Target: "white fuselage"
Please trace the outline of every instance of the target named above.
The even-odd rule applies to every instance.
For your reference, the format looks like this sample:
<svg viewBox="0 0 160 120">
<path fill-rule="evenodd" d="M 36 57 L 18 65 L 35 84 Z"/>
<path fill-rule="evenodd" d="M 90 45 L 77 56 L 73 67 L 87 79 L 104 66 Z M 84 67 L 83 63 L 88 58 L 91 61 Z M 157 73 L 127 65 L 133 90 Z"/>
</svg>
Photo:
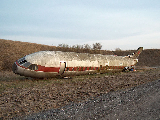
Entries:
<svg viewBox="0 0 160 120">
<path fill-rule="evenodd" d="M 87 74 L 93 72 L 108 70 L 113 69 L 124 69 L 124 67 L 130 67 L 135 65 L 138 61 L 137 59 L 134 59 L 121 56 L 107 55 L 96 54 L 82 53 L 69 52 L 53 51 L 40 51 L 35 53 L 27 55 L 24 57 L 16 61 L 13 66 L 13 72 L 25 76 L 42 78 L 45 77 L 54 77 L 57 75 L 65 75 L 63 76 L 78 74 Z"/>
</svg>

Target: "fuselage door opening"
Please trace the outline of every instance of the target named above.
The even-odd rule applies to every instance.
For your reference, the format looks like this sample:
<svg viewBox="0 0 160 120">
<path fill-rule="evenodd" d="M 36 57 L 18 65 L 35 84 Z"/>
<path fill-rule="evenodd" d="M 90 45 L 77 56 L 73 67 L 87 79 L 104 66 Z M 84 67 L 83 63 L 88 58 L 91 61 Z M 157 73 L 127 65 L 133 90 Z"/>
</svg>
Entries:
<svg viewBox="0 0 160 120">
<path fill-rule="evenodd" d="M 66 62 L 62 61 L 60 61 L 60 64 L 59 75 L 62 75 L 64 73 L 66 66 Z"/>
</svg>

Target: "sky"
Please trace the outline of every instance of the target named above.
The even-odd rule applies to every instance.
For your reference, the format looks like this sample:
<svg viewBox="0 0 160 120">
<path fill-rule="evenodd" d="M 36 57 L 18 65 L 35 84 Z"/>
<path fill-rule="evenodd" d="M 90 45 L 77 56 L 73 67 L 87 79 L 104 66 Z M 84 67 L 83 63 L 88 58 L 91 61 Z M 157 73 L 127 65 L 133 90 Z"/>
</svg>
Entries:
<svg viewBox="0 0 160 120">
<path fill-rule="evenodd" d="M 1 0 L 0 5 L 0 39 L 12 40 L 25 42 L 29 42 L 41 44 L 57 46 L 60 44 L 67 44 L 71 46 L 79 44 L 80 45 L 88 44 L 92 46 L 93 43 L 101 43 L 102 49 L 107 50 L 115 50 L 117 47 L 123 50 L 136 49 L 139 47 L 144 47 L 144 49 L 160 49 L 160 0 Z"/>
</svg>

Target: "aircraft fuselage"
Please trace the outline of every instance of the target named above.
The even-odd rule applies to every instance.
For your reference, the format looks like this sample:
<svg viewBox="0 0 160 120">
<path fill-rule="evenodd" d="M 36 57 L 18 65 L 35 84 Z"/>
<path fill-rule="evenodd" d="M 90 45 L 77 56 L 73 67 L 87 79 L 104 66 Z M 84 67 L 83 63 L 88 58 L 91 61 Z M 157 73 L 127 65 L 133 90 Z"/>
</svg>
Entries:
<svg viewBox="0 0 160 120">
<path fill-rule="evenodd" d="M 52 51 L 41 51 L 27 55 L 22 58 L 21 58 L 14 63 L 12 69 L 14 73 L 24 76 L 28 77 L 43 78 L 55 77 L 59 75 L 62 76 L 70 76 L 74 75 L 87 74 L 100 72 L 104 72 L 108 70 L 110 70 L 117 69 L 122 70 L 126 67 L 130 67 L 135 65 L 138 61 L 139 60 L 135 58 L 135 59 L 127 57 L 122 56 L 106 55 L 97 54 L 81 53 L 70 52 Z"/>
</svg>

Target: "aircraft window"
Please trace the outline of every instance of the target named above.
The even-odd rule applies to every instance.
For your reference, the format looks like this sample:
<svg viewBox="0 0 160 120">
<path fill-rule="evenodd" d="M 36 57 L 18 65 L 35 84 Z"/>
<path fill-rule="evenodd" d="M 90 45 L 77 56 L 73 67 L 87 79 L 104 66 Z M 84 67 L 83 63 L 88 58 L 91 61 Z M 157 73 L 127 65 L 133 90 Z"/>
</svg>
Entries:
<svg viewBox="0 0 160 120">
<path fill-rule="evenodd" d="M 87 70 L 87 67 L 85 67 L 85 70 Z"/>
<path fill-rule="evenodd" d="M 23 64 L 27 62 L 24 57 L 18 60 L 19 65 L 20 64 Z"/>
<path fill-rule="evenodd" d="M 83 67 L 81 67 L 81 71 L 83 71 Z"/>
<path fill-rule="evenodd" d="M 18 61 L 18 63 L 19 63 L 24 60 L 24 56 L 22 59 L 21 57 Z"/>
<path fill-rule="evenodd" d="M 28 61 L 24 60 L 20 62 L 19 63 L 19 64 L 23 64 L 27 62 Z"/>
<path fill-rule="evenodd" d="M 77 72 L 79 69 L 79 67 L 77 67 Z"/>
<path fill-rule="evenodd" d="M 66 71 L 69 71 L 69 68 L 66 68 Z"/>
<path fill-rule="evenodd" d="M 25 66 L 23 67 L 27 68 L 32 64 L 28 62 L 25 63 L 21 66 Z"/>
<path fill-rule="evenodd" d="M 38 70 L 38 66 L 34 64 L 31 64 L 29 67 L 29 69 L 34 70 Z"/>
</svg>

